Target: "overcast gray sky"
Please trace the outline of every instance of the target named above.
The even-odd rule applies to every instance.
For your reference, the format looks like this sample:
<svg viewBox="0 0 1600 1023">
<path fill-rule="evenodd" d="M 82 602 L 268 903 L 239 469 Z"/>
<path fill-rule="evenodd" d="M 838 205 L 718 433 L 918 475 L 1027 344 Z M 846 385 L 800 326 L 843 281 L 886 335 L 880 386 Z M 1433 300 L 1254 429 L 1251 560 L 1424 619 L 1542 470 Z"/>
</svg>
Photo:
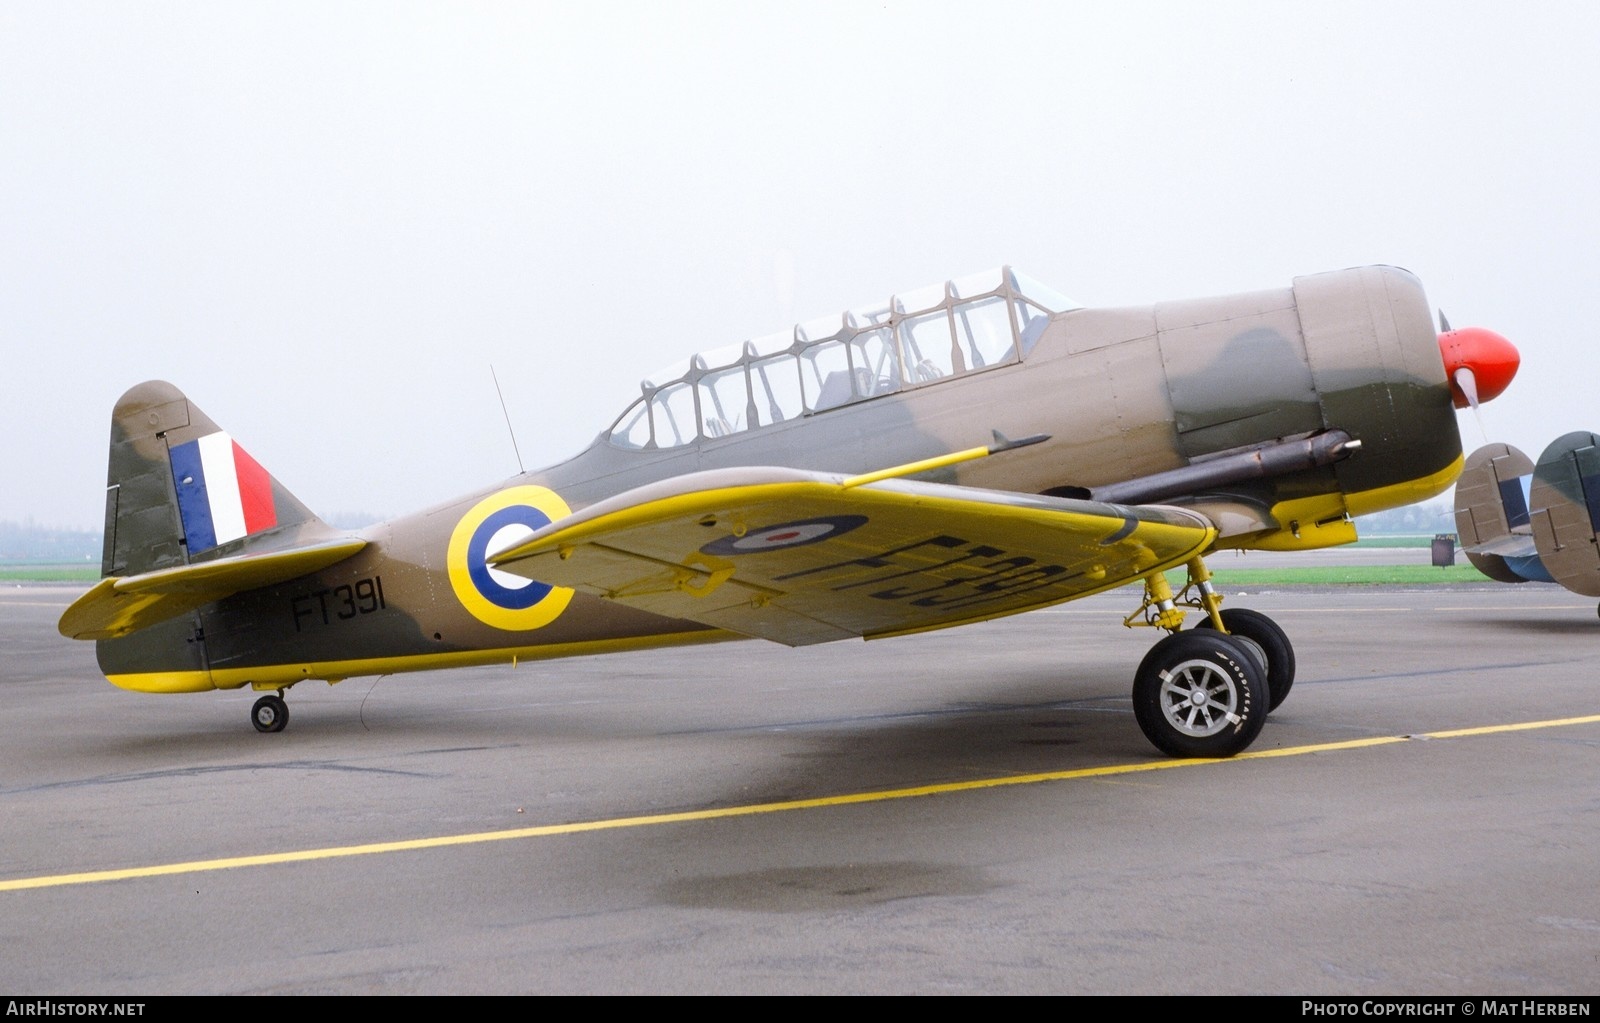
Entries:
<svg viewBox="0 0 1600 1023">
<path fill-rule="evenodd" d="M 130 386 L 149 377 L 171 380 L 312 508 L 328 516 L 411 512 L 514 474 L 517 464 L 490 373 L 496 373 L 528 468 L 570 457 L 611 424 L 643 376 L 686 355 L 1007 262 L 1087 305 L 1128 304 L 1284 286 L 1296 275 L 1373 262 L 1410 268 L 1455 325 L 1482 324 L 1511 337 L 1525 356 L 1519 380 L 1482 414 L 1490 435 L 1534 454 L 1562 432 L 1600 428 L 1592 331 L 1600 315 L 1600 4 L 1424 2 L 1102 3 L 1045 2 L 119 3 L 7 0 L 0 20 L 0 519 L 99 529 L 111 405 Z M 1463 414 L 1468 450 L 1485 435 Z"/>
</svg>

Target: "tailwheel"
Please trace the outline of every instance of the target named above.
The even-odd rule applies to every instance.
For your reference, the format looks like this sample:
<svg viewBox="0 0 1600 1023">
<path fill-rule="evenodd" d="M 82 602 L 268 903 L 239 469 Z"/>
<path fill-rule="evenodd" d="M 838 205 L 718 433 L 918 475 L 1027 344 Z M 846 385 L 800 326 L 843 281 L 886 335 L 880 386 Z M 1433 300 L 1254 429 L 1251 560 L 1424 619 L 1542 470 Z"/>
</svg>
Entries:
<svg viewBox="0 0 1600 1023">
<path fill-rule="evenodd" d="M 1242 645 L 1214 632 L 1192 630 L 1168 635 L 1154 645 L 1139 666 L 1133 688 L 1134 715 L 1147 738 L 1162 752 L 1172 756 L 1194 758 L 1227 758 L 1246 750 L 1265 724 L 1267 688 L 1263 673 Z"/>
<path fill-rule="evenodd" d="M 1265 676 L 1269 690 L 1267 708 L 1269 712 L 1276 710 L 1287 696 L 1294 680 L 1296 667 L 1293 649 L 1285 632 L 1268 615 L 1246 608 L 1232 608 L 1219 611 L 1226 634 L 1246 648 L 1257 661 Z M 1209 615 L 1197 623 L 1196 628 L 1215 629 L 1215 623 Z"/>
<path fill-rule="evenodd" d="M 268 694 L 257 700 L 252 709 L 251 719 L 256 730 L 263 733 L 280 732 L 287 726 L 289 714 L 286 702 L 280 694 Z"/>
</svg>

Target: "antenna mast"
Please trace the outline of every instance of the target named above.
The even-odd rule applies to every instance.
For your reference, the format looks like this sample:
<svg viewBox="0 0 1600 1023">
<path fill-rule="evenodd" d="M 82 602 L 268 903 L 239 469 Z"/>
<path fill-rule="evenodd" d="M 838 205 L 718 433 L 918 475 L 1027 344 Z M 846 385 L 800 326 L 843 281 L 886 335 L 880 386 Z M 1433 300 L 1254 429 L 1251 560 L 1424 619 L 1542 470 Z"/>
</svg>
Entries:
<svg viewBox="0 0 1600 1023">
<path fill-rule="evenodd" d="M 518 465 L 518 471 L 520 475 L 525 472 L 509 415 L 497 377 L 491 363 L 491 373 L 510 435 Z"/>
</svg>

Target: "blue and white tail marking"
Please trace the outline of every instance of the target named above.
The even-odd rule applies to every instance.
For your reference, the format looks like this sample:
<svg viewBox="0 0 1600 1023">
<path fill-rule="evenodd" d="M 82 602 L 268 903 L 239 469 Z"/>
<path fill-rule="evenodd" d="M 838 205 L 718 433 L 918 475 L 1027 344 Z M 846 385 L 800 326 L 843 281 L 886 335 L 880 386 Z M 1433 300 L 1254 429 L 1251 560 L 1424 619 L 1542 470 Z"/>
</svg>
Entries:
<svg viewBox="0 0 1600 1023">
<path fill-rule="evenodd" d="M 220 431 L 171 448 L 169 453 L 188 552 L 193 555 L 277 525 L 270 475 L 225 432 Z"/>
</svg>

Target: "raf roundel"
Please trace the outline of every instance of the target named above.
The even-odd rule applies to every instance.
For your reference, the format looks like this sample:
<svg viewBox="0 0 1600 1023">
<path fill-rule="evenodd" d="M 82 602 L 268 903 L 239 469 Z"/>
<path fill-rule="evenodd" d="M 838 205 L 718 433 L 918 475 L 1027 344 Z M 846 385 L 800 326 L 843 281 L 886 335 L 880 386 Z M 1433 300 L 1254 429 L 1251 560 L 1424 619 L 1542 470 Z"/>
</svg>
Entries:
<svg viewBox="0 0 1600 1023">
<path fill-rule="evenodd" d="M 489 567 L 488 555 L 516 543 L 544 526 L 571 514 L 568 506 L 555 492 L 540 486 L 519 486 L 500 491 L 478 502 L 456 523 L 447 551 L 448 575 L 453 591 L 465 609 L 482 623 L 508 631 L 524 631 L 540 628 L 555 620 L 566 608 L 574 593 L 570 589 L 554 587 Z"/>
<path fill-rule="evenodd" d="M 702 547 L 701 552 L 708 555 L 721 556 L 748 554 L 811 544 L 854 530 L 869 521 L 863 515 L 838 515 L 820 517 L 775 525 L 749 531 L 741 535 L 723 537 Z"/>
</svg>

